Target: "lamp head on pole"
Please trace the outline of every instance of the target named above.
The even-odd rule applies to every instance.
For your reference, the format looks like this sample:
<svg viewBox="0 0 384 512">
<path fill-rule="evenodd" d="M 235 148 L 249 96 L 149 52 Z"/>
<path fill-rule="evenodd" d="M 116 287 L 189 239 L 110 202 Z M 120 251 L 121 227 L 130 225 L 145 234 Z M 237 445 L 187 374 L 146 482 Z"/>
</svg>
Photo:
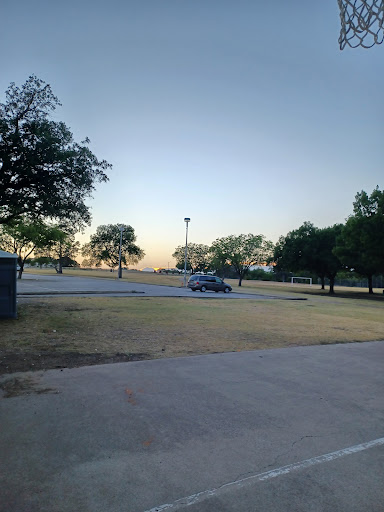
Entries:
<svg viewBox="0 0 384 512">
<path fill-rule="evenodd" d="M 184 221 L 188 224 L 190 222 L 190 218 L 184 218 Z"/>
</svg>

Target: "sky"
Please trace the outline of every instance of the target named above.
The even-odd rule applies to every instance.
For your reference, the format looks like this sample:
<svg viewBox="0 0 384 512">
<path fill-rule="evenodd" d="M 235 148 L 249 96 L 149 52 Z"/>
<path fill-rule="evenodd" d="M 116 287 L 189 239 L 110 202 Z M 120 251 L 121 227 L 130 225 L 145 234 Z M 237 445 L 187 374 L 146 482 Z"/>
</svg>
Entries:
<svg viewBox="0 0 384 512">
<path fill-rule="evenodd" d="M 339 12 L 336 0 L 277 0 L 270 2 L 255 0 L 69 0 L 60 3 L 49 0 L 2 0 L 0 8 L 1 30 L 0 102 L 11 81 L 21 86 L 32 73 L 49 83 L 63 105 L 54 113 L 55 119 L 65 122 L 78 142 L 89 136 L 94 155 L 113 164 L 108 183 L 99 184 L 88 203 L 94 220 L 79 239 L 85 243 L 101 224 L 130 223 L 137 236 L 137 243 L 147 254 L 136 268 L 175 266 L 172 254 L 177 246 L 185 244 L 185 217 L 190 217 L 188 241 L 210 245 L 216 238 L 244 233 L 262 234 L 273 242 L 308 220 L 320 228 L 344 221 L 351 213 L 355 194 L 361 190 L 372 191 L 376 185 L 383 189 L 382 137 L 383 101 L 382 97 L 384 45 L 368 49 L 339 49 Z"/>
</svg>

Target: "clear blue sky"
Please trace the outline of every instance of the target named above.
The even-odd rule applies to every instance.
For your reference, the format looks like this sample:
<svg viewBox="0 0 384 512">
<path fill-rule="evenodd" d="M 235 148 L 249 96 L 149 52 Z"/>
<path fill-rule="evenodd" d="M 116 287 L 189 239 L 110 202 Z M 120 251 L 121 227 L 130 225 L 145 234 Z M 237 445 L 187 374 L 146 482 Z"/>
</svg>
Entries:
<svg viewBox="0 0 384 512">
<path fill-rule="evenodd" d="M 71 127 L 77 141 L 89 136 L 93 153 L 113 164 L 109 183 L 99 185 L 90 203 L 94 221 L 81 240 L 85 241 L 100 223 L 131 223 L 147 256 L 138 266 L 173 266 L 172 252 L 185 241 L 184 217 L 190 217 L 189 241 L 209 244 L 218 237 L 243 233 L 263 234 L 273 242 L 307 220 L 322 228 L 344 220 L 351 212 L 355 193 L 363 189 L 370 193 L 376 185 L 383 189 L 383 47 L 338 50 L 339 18 L 337 0 L 277 0 L 268 3 L 257 0 L 91 0 L 67 0 L 61 3 L 50 0 L 1 0 L 1 49 L 0 98 L 12 80 L 20 85 L 33 73 L 50 84 L 63 105 L 54 115 Z"/>
</svg>

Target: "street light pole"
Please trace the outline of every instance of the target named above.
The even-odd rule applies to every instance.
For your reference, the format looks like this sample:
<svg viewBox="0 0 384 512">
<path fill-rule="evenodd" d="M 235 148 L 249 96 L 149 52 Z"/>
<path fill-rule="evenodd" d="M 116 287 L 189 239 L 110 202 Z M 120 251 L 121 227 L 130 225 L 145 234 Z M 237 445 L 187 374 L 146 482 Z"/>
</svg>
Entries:
<svg viewBox="0 0 384 512">
<path fill-rule="evenodd" d="M 186 278 L 187 262 L 188 244 L 188 223 L 190 222 L 190 218 L 184 218 L 184 220 L 186 223 L 186 236 L 185 253 L 184 272 L 184 287 L 186 287 Z"/>
<path fill-rule="evenodd" d="M 124 230 L 124 226 L 120 226 L 120 238 L 119 253 L 119 257 L 118 274 L 118 278 L 121 279 L 122 277 L 122 269 L 121 262 L 122 244 L 122 235 Z"/>
</svg>

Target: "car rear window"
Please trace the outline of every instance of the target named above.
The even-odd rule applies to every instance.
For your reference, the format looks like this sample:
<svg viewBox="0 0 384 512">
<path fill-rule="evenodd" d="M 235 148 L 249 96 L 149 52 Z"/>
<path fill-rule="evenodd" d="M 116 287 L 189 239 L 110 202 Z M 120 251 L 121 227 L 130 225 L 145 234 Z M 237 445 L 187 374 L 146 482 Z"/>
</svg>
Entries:
<svg viewBox="0 0 384 512">
<path fill-rule="evenodd" d="M 216 280 L 217 279 L 213 276 L 195 275 L 194 275 L 190 277 L 189 281 L 200 281 L 211 282 L 215 282 Z"/>
</svg>

